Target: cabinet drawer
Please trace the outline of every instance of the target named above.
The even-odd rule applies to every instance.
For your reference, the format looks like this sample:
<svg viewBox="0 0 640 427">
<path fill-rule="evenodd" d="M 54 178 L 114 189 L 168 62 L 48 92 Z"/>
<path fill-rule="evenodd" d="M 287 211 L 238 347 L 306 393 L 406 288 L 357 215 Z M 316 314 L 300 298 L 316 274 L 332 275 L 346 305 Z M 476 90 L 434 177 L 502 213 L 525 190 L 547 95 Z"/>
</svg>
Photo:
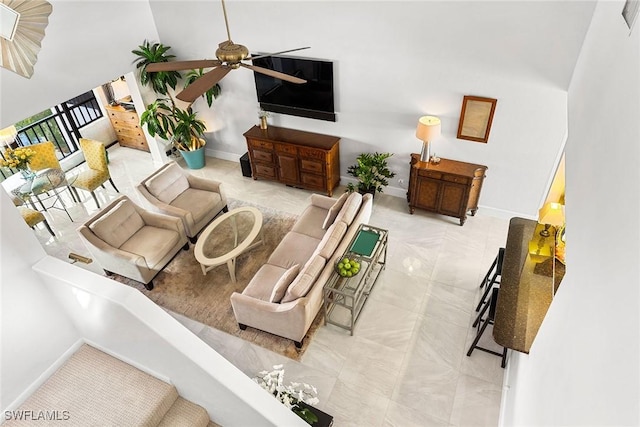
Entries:
<svg viewBox="0 0 640 427">
<path fill-rule="evenodd" d="M 266 165 L 259 164 L 255 164 L 255 172 L 257 177 L 261 177 L 274 178 L 276 177 L 276 172 L 275 167 Z"/>
<path fill-rule="evenodd" d="M 325 188 L 325 180 L 323 176 L 305 173 L 301 173 L 301 180 L 304 185 L 308 187 L 323 189 Z"/>
<path fill-rule="evenodd" d="M 469 181 L 467 177 L 457 175 L 443 174 L 442 179 L 442 180 L 461 184 L 468 184 Z"/>
<path fill-rule="evenodd" d="M 305 159 L 301 159 L 300 165 L 302 170 L 311 172 L 322 173 L 324 172 L 324 165 L 323 163 L 318 161 Z"/>
<path fill-rule="evenodd" d="M 143 136 L 142 130 L 138 128 L 134 127 L 130 128 L 126 128 L 122 127 L 124 128 L 117 128 L 115 133 L 119 136 L 126 136 L 136 138 L 142 138 Z"/>
<path fill-rule="evenodd" d="M 428 170 L 421 169 L 417 171 L 419 176 L 423 176 L 435 179 L 442 179 L 443 174 L 440 172 Z"/>
<path fill-rule="evenodd" d="M 138 123 L 136 122 L 132 122 L 120 120 L 119 119 L 117 120 L 112 120 L 112 124 L 113 128 L 117 130 L 122 128 L 123 129 L 138 129 L 140 128 Z"/>
<path fill-rule="evenodd" d="M 286 153 L 294 155 L 296 155 L 297 151 L 296 147 L 291 145 L 280 144 L 276 144 L 275 147 L 276 151 L 282 153 Z"/>
<path fill-rule="evenodd" d="M 145 151 L 149 151 L 148 146 L 146 140 L 142 140 L 139 138 L 134 138 L 126 136 L 118 135 L 118 143 L 122 146 L 139 149 Z"/>
<path fill-rule="evenodd" d="M 110 111 L 110 118 L 114 123 L 114 125 L 116 120 L 118 121 L 132 123 L 138 123 L 138 116 L 136 113 L 132 112 L 116 112 Z"/>
<path fill-rule="evenodd" d="M 273 150 L 273 143 L 264 141 L 256 140 L 249 140 L 250 146 L 254 148 L 261 148 L 267 150 Z"/>
<path fill-rule="evenodd" d="M 260 150 L 253 149 L 255 150 L 252 150 L 252 156 L 254 160 L 269 163 L 273 163 L 274 161 L 273 154 L 274 153 Z"/>
<path fill-rule="evenodd" d="M 326 155 L 325 151 L 322 150 L 305 147 L 298 147 L 298 152 L 301 157 L 305 157 L 319 159 L 324 161 Z"/>
</svg>

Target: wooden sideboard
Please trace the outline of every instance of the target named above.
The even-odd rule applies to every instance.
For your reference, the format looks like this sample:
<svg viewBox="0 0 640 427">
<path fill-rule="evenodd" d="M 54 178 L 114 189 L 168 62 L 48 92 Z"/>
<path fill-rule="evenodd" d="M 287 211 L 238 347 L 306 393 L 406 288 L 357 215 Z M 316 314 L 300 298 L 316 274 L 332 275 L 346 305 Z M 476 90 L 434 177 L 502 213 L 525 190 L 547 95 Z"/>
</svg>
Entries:
<svg viewBox="0 0 640 427">
<path fill-rule="evenodd" d="M 150 151 L 143 131 L 140 126 L 140 122 L 138 114 L 133 110 L 128 110 L 120 105 L 115 106 L 107 105 L 106 109 L 109 115 L 109 118 L 116 133 L 118 141 L 120 146 Z"/>
<path fill-rule="evenodd" d="M 441 159 L 440 163 L 436 164 L 420 161 L 420 154 L 413 153 L 411 157 L 410 181 L 407 196 L 410 214 L 414 214 L 415 208 L 424 209 L 433 212 L 459 218 L 461 227 L 466 220 L 468 211 L 474 216 L 478 208 L 478 202 L 487 166 L 468 163 L 447 159 Z"/>
<path fill-rule="evenodd" d="M 320 134 L 271 126 L 266 129 L 261 129 L 256 125 L 243 134 L 246 139 L 253 177 L 255 179 L 264 179 L 277 181 L 292 186 L 312 190 L 325 192 L 328 196 L 332 196 L 333 190 L 340 182 L 339 142 L 341 138 Z"/>
</svg>

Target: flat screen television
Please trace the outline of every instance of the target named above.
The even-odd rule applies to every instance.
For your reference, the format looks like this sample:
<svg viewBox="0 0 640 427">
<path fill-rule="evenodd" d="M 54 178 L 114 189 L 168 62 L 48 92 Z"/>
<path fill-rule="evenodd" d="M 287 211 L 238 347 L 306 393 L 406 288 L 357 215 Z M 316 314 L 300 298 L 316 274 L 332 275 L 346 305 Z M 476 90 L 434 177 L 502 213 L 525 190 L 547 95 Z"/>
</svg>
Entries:
<svg viewBox="0 0 640 427">
<path fill-rule="evenodd" d="M 278 55 L 256 59 L 252 61 L 254 65 L 277 71 L 307 80 L 307 83 L 301 84 L 290 83 L 261 73 L 254 72 L 258 101 L 261 108 L 267 111 L 330 121 L 336 121 L 334 106 L 333 75 L 333 63 L 329 61 Z"/>
</svg>

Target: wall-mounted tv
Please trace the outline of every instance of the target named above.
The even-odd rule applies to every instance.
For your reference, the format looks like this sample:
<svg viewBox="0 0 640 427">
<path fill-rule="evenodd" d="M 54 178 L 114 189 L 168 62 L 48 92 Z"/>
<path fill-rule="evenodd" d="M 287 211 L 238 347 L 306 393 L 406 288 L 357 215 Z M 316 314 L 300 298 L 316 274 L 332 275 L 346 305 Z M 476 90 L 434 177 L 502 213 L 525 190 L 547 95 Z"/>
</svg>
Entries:
<svg viewBox="0 0 640 427">
<path fill-rule="evenodd" d="M 330 121 L 336 121 L 334 106 L 333 77 L 333 63 L 329 61 L 285 56 L 270 56 L 252 60 L 254 65 L 277 71 L 307 80 L 307 83 L 301 84 L 291 83 L 259 73 L 254 72 L 258 100 L 261 108 L 267 111 Z"/>
</svg>

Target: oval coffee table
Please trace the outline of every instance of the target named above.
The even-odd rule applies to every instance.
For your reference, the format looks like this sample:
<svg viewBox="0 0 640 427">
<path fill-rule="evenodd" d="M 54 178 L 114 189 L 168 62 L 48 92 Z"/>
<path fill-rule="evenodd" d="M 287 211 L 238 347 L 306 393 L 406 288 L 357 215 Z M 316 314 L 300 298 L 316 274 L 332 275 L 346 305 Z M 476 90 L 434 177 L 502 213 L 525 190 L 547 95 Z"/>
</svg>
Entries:
<svg viewBox="0 0 640 427">
<path fill-rule="evenodd" d="M 203 230 L 195 245 L 194 252 L 196 260 L 200 263 L 203 275 L 215 267 L 223 264 L 227 265 L 232 282 L 236 283 L 235 271 L 236 257 L 260 244 L 264 244 L 264 239 L 262 227 L 263 217 L 260 211 L 253 207 L 241 207 L 232 210 L 218 217 Z"/>
</svg>

